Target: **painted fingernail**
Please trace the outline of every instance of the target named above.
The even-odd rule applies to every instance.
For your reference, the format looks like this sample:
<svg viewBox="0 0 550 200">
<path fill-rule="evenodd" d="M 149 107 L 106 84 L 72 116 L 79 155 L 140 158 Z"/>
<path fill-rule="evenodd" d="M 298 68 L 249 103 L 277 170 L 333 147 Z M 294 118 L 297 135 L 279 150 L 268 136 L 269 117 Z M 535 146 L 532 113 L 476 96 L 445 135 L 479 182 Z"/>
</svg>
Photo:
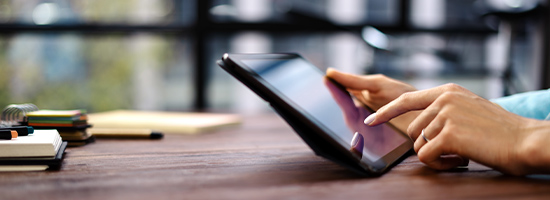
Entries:
<svg viewBox="0 0 550 200">
<path fill-rule="evenodd" d="M 350 143 L 351 148 L 352 147 L 356 146 L 359 141 L 360 134 L 357 132 L 355 132 L 353 137 Z"/>
<path fill-rule="evenodd" d="M 363 138 L 362 135 L 357 132 L 355 132 L 354 136 L 351 142 L 351 146 L 350 151 L 354 154 L 361 158 L 362 156 L 362 152 L 364 144 Z"/>
<path fill-rule="evenodd" d="M 365 118 L 364 123 L 365 124 L 367 125 L 373 122 L 376 117 L 376 113 L 372 113 L 372 114 Z"/>
</svg>

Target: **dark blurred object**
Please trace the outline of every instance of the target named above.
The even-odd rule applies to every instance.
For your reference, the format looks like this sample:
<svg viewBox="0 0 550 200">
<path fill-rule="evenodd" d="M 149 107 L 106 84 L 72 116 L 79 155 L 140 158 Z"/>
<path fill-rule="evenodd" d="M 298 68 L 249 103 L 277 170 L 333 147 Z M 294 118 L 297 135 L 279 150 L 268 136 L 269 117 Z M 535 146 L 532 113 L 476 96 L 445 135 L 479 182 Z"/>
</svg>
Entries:
<svg viewBox="0 0 550 200">
<path fill-rule="evenodd" d="M 487 14 L 492 14 L 509 15 L 511 16 L 519 14 L 524 14 L 532 11 L 536 9 L 540 4 L 540 0 L 479 0 L 475 2 L 475 6 L 479 9 L 479 11 L 483 12 Z"/>
<path fill-rule="evenodd" d="M 526 30 L 528 25 L 533 25 L 527 22 L 535 21 L 543 16 L 545 9 L 543 8 L 540 0 L 480 0 L 475 3 L 475 5 L 479 12 L 486 20 L 489 24 L 488 25 L 498 29 L 498 39 L 502 46 L 504 51 L 504 66 L 505 68 L 502 75 L 502 79 L 504 88 L 503 95 L 509 95 L 527 91 L 526 87 L 519 81 L 515 81 L 517 78 L 517 73 L 514 68 L 513 57 L 513 46 L 517 35 L 521 32 Z M 545 37 L 540 39 L 547 40 Z M 496 20 L 496 27 L 494 23 Z"/>
</svg>

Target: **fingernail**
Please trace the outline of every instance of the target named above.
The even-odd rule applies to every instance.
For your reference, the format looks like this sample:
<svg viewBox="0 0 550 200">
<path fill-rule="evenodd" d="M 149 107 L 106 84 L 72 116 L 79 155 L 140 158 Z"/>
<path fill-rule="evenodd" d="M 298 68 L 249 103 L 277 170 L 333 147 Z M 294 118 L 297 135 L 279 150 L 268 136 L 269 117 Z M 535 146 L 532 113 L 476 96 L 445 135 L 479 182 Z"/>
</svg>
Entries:
<svg viewBox="0 0 550 200">
<path fill-rule="evenodd" d="M 372 113 L 372 114 L 365 118 L 364 123 L 365 124 L 367 125 L 373 122 L 376 117 L 376 113 Z"/>
<path fill-rule="evenodd" d="M 351 146 L 350 151 L 354 154 L 358 156 L 360 158 L 362 157 L 362 153 L 364 144 L 362 135 L 357 132 L 355 132 L 354 136 L 351 142 Z"/>
<path fill-rule="evenodd" d="M 352 147 L 356 146 L 359 141 L 359 136 L 361 135 L 357 132 L 356 131 L 351 141 L 350 146 Z"/>
</svg>

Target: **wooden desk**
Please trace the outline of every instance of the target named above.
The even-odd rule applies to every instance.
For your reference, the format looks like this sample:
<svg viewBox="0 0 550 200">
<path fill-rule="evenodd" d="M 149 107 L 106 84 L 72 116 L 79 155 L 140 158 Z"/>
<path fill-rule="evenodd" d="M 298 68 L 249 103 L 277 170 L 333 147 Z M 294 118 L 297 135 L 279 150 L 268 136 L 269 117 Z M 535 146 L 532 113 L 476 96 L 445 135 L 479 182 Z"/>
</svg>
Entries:
<svg viewBox="0 0 550 200">
<path fill-rule="evenodd" d="M 468 171 L 458 172 L 438 172 L 425 167 L 415 156 L 409 158 L 381 177 L 375 178 L 362 178 L 342 167 L 315 155 L 287 125 L 278 117 L 274 115 L 245 118 L 244 123 L 241 127 L 199 135 L 167 135 L 161 140 L 116 140 L 100 139 L 90 145 L 68 149 L 61 171 L 38 172 L 0 173 L 0 199 L 213 199 L 408 199 L 491 198 L 501 199 L 550 198 L 550 181 L 531 178 L 504 176 L 497 172 L 472 162 Z"/>
</svg>

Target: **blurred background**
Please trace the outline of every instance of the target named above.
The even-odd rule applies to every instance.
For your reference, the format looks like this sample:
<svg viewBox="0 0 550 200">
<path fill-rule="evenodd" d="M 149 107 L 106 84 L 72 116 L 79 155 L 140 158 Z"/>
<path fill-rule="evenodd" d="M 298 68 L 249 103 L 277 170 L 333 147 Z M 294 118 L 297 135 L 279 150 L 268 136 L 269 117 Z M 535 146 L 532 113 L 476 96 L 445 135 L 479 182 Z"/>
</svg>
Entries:
<svg viewBox="0 0 550 200">
<path fill-rule="evenodd" d="M 543 0 L 116 0 L 0 0 L 0 106 L 16 103 L 33 103 L 44 109 L 65 109 L 84 108 L 91 112 L 121 109 L 177 111 L 216 111 L 246 113 L 270 112 L 269 106 L 215 64 L 224 52 L 241 53 L 297 52 L 323 70 L 329 67 L 360 74 L 382 73 L 424 89 L 450 82 L 457 83 L 486 98 L 490 98 L 549 87 L 550 44 L 549 39 L 550 18 L 547 1 Z"/>
</svg>

